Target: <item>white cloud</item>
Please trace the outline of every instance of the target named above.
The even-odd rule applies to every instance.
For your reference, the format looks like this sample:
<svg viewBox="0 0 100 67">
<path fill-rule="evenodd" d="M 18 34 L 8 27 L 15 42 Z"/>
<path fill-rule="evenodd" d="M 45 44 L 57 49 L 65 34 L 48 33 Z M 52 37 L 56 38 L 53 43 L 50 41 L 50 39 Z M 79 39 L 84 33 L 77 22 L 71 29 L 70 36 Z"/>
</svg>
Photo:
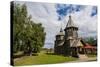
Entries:
<svg viewBox="0 0 100 67">
<path fill-rule="evenodd" d="M 29 14 L 33 15 L 32 16 L 32 19 L 36 21 L 34 22 L 41 22 L 45 28 L 46 34 L 46 38 L 45 43 L 53 43 L 54 45 L 55 36 L 59 31 L 59 29 L 61 25 L 61 21 L 58 21 L 58 17 L 56 11 L 55 4 L 43 3 L 26 3 L 27 5 L 28 10 Z"/>
<path fill-rule="evenodd" d="M 87 6 L 85 9 L 79 12 L 74 13 L 73 15 L 73 19 L 75 23 L 79 26 L 79 35 L 82 36 L 96 36 L 97 30 L 97 16 L 96 15 L 91 17 L 92 7 L 93 6 Z"/>
<path fill-rule="evenodd" d="M 54 45 L 55 36 L 58 32 L 59 34 L 59 31 L 61 27 L 61 22 L 62 24 L 63 29 L 64 29 L 66 25 L 68 20 L 68 16 L 66 16 L 63 20 L 59 21 L 58 20 L 58 15 L 56 11 L 56 7 L 54 6 L 57 4 L 52 3 L 54 4 L 46 3 L 38 3 L 34 2 L 36 3 L 30 2 L 25 2 L 27 6 L 29 15 L 31 14 L 32 16 L 32 20 L 38 23 L 39 22 L 41 22 L 45 28 L 45 31 L 47 35 L 46 34 L 46 38 L 45 43 L 53 43 Z M 75 24 L 77 24 L 78 28 L 79 26 L 79 30 L 78 33 L 79 31 L 79 36 L 95 36 L 96 34 L 97 28 L 97 24 L 96 26 L 97 22 L 97 17 L 96 15 L 92 17 L 91 18 L 90 14 L 92 10 L 92 6 L 86 6 L 86 8 L 80 11 L 76 12 L 72 14 L 72 18 Z M 20 3 L 22 2 L 17 2 Z"/>
</svg>

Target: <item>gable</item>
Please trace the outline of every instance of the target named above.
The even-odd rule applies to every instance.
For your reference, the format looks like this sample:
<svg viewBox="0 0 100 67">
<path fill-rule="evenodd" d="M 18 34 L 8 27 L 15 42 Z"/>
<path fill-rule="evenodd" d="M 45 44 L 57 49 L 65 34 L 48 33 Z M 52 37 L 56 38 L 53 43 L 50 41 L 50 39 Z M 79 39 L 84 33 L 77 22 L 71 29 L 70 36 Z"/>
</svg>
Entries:
<svg viewBox="0 0 100 67">
<path fill-rule="evenodd" d="M 80 39 L 76 39 L 78 40 L 73 40 L 72 45 L 71 43 L 71 47 L 77 47 L 84 46 Z"/>
</svg>

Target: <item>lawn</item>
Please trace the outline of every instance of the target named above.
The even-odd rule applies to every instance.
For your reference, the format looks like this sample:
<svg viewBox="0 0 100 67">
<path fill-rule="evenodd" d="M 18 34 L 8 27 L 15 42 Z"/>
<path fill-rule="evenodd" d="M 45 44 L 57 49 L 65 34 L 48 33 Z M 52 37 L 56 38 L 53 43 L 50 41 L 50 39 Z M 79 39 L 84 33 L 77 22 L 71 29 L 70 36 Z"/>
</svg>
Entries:
<svg viewBox="0 0 100 67">
<path fill-rule="evenodd" d="M 97 55 L 95 54 L 87 54 L 88 57 L 97 57 Z"/>
<path fill-rule="evenodd" d="M 76 58 L 70 57 L 66 57 L 58 55 L 49 55 L 44 53 L 40 53 L 38 56 L 22 56 L 24 57 L 17 59 L 19 60 L 14 61 L 14 65 L 16 66 L 23 65 L 31 65 L 44 64 L 48 64 L 61 63 L 71 61 L 76 60 Z"/>
</svg>

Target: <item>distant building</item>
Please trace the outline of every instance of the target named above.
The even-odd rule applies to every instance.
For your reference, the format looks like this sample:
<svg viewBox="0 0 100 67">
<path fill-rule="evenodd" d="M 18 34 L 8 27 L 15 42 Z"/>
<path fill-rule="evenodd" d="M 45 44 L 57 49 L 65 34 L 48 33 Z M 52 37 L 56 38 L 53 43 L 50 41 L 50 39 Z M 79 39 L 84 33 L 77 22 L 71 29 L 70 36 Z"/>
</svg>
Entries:
<svg viewBox="0 0 100 67">
<path fill-rule="evenodd" d="M 69 18 L 69 19 L 67 24 L 64 30 L 65 31 L 65 35 L 63 32 L 62 28 L 61 27 L 60 31 L 56 36 L 55 44 L 54 49 L 55 54 L 59 54 L 67 56 L 71 56 L 78 57 L 79 54 L 85 54 L 86 50 L 83 48 L 85 44 L 83 40 L 80 38 L 78 38 L 78 28 L 74 23 L 70 15 Z"/>
</svg>

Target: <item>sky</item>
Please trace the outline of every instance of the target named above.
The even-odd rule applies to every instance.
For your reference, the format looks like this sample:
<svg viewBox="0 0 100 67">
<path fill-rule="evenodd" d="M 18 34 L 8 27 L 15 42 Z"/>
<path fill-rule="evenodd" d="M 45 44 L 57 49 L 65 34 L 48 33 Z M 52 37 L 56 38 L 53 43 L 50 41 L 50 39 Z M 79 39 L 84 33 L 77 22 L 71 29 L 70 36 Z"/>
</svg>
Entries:
<svg viewBox="0 0 100 67">
<path fill-rule="evenodd" d="M 73 22 L 77 25 L 79 29 L 78 32 L 79 37 L 96 37 L 97 35 L 97 6 L 89 5 L 83 5 L 73 4 L 69 4 L 53 3 L 49 3 L 33 2 L 28 2 L 20 1 L 16 1 L 15 3 L 19 4 L 23 5 L 21 4 L 26 4 L 28 13 L 28 15 L 31 15 L 32 16 L 32 20 L 37 23 L 42 23 L 42 25 L 45 29 L 46 35 L 45 39 L 45 43 L 44 47 L 47 48 L 53 48 L 54 46 L 55 37 L 59 32 L 61 27 L 64 30 L 67 24 L 69 15 L 73 16 L 72 17 Z"/>
</svg>

